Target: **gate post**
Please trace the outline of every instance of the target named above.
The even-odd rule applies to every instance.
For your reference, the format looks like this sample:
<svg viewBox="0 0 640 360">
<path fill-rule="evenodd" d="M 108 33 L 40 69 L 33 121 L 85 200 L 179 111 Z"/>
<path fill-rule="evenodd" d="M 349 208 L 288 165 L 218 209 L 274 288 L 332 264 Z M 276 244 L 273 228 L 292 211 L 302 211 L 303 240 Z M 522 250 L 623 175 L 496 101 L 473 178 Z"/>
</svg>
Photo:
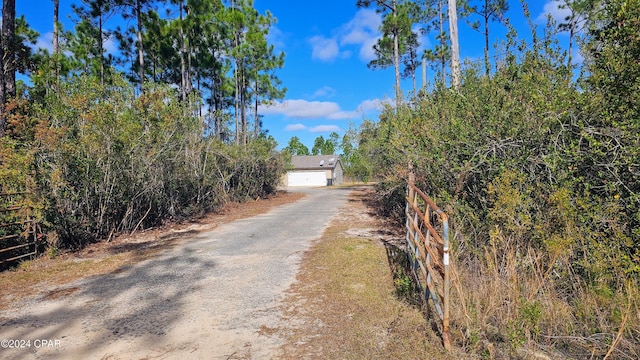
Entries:
<svg viewBox="0 0 640 360">
<path fill-rule="evenodd" d="M 449 302 L 450 304 L 450 264 L 449 233 L 449 229 L 448 218 L 446 214 L 440 210 L 439 210 L 443 223 L 443 251 L 444 281 L 443 320 L 443 342 L 446 350 L 451 350 L 449 325 L 450 315 Z"/>
</svg>

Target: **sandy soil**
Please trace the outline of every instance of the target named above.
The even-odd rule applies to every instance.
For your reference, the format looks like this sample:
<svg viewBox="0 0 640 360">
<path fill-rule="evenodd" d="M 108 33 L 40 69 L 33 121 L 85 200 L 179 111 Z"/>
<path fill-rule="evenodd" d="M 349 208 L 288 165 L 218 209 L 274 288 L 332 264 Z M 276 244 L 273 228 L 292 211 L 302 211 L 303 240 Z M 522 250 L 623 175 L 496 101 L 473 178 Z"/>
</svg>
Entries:
<svg viewBox="0 0 640 360">
<path fill-rule="evenodd" d="M 188 233 L 172 246 L 141 262 L 125 266 L 107 274 L 86 277 L 29 297 L 0 312 L 0 357 L 6 359 L 252 359 L 277 358 L 282 339 L 276 330 L 283 327 L 281 308 L 286 291 L 294 281 L 303 254 L 320 235 L 347 202 L 349 189 L 308 189 L 303 200 L 277 207 L 264 214 L 223 224 L 210 231 Z"/>
</svg>

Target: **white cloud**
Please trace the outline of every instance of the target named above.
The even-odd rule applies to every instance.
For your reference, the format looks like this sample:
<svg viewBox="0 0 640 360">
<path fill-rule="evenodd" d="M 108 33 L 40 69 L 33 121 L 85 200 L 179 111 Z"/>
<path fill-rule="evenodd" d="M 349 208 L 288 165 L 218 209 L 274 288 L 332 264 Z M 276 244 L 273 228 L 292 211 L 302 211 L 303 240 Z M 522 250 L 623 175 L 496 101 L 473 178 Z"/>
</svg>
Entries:
<svg viewBox="0 0 640 360">
<path fill-rule="evenodd" d="M 285 127 L 285 131 L 296 131 L 305 130 L 307 127 L 305 125 L 301 124 L 297 123 L 299 124 L 292 124 L 288 125 Z"/>
<path fill-rule="evenodd" d="M 387 104 L 391 105 L 392 101 L 389 99 L 379 100 L 381 99 L 369 99 L 363 101 L 358 105 L 357 109 L 360 113 L 361 112 L 365 113 L 369 111 L 378 111 L 382 110 L 385 104 Z"/>
<path fill-rule="evenodd" d="M 580 50 L 581 49 L 577 49 L 573 51 L 573 56 L 572 63 L 575 64 L 581 64 L 583 63 L 585 59 L 584 56 Z"/>
<path fill-rule="evenodd" d="M 381 37 L 380 28 L 382 21 L 382 15 L 371 9 L 360 9 L 351 20 L 335 29 L 331 37 L 320 36 L 315 36 L 309 40 L 313 47 L 312 58 L 324 61 L 332 61 L 338 58 L 349 58 L 352 53 L 357 53 L 360 60 L 367 63 L 376 58 L 374 46 Z M 423 34 L 420 38 L 421 45 L 418 50 L 421 51 L 431 45 L 427 36 Z M 413 31 L 417 31 L 420 29 L 416 26 Z"/>
<path fill-rule="evenodd" d="M 341 38 L 341 44 L 363 44 L 369 39 L 377 37 L 379 33 L 379 28 L 382 23 L 382 18 L 380 14 L 370 9 L 361 9 L 356 14 L 354 18 L 343 26 L 340 32 L 342 33 Z"/>
<path fill-rule="evenodd" d="M 334 120 L 340 120 L 351 119 L 359 117 L 358 113 L 354 111 L 339 111 L 337 112 L 329 115 L 328 118 Z"/>
<path fill-rule="evenodd" d="M 376 58 L 374 47 L 381 37 L 379 29 L 382 22 L 382 18 L 380 14 L 370 9 L 360 9 L 352 20 L 342 26 L 338 29 L 336 38 L 338 39 L 341 46 L 355 45 L 359 48 L 358 55 L 360 60 L 368 63 Z M 430 41 L 427 35 L 420 35 L 420 45 L 418 49 L 419 52 L 430 46 Z M 414 25 L 413 32 L 420 32 L 420 25 Z"/>
<path fill-rule="evenodd" d="M 335 94 L 335 89 L 329 86 L 323 86 L 323 87 L 315 91 L 311 97 L 312 99 L 319 98 L 330 98 L 334 96 Z"/>
<path fill-rule="evenodd" d="M 541 23 L 546 23 L 549 14 L 558 24 L 564 22 L 567 17 L 571 15 L 571 11 L 569 9 L 560 7 L 564 2 L 559 1 L 555 0 L 551 0 L 544 4 L 543 11 L 536 19 L 536 22 Z"/>
<path fill-rule="evenodd" d="M 420 53 L 421 53 L 426 49 L 431 47 L 431 42 L 426 32 L 422 29 L 420 25 L 416 24 L 412 29 L 414 33 L 418 34 L 419 38 L 418 40 L 420 44 L 417 50 L 419 54 Z"/>
<path fill-rule="evenodd" d="M 53 34 L 52 32 L 48 32 L 48 33 L 41 34 L 38 38 L 35 45 L 32 45 L 32 49 L 36 50 L 41 49 L 47 50 L 50 54 L 53 53 L 53 46 L 52 42 L 53 38 Z"/>
<path fill-rule="evenodd" d="M 366 63 L 376 58 L 373 47 L 377 42 L 380 37 L 379 28 L 382 22 L 381 15 L 370 9 L 361 9 L 356 13 L 355 17 L 340 29 L 340 45 L 355 45 L 359 47 L 359 58 Z"/>
<path fill-rule="evenodd" d="M 287 117 L 300 118 L 318 118 L 327 117 L 330 115 L 340 111 L 338 103 L 332 102 L 310 101 L 298 99 L 293 100 L 287 100 L 283 102 L 275 102 L 274 104 L 260 107 L 259 112 L 263 114 L 270 115 L 279 114 Z"/>
<path fill-rule="evenodd" d="M 314 36 L 309 40 L 312 46 L 312 58 L 317 59 L 323 61 L 333 61 L 338 57 L 340 52 L 338 44 L 336 39 L 332 38 L 326 38 L 322 36 Z"/>
<path fill-rule="evenodd" d="M 364 42 L 371 37 L 370 34 L 362 29 L 354 29 L 350 31 L 350 32 L 343 36 L 340 43 L 343 45 L 346 44 L 360 44 Z"/>
<path fill-rule="evenodd" d="M 275 102 L 269 105 L 261 105 L 258 112 L 264 115 L 281 115 L 288 118 L 303 119 L 315 119 L 342 120 L 356 119 L 367 113 L 382 110 L 386 104 L 392 104 L 392 100 L 388 99 L 370 99 L 362 101 L 353 111 L 342 110 L 338 104 L 334 102 L 322 101 L 311 101 L 299 99 L 294 99 L 281 102 Z M 297 123 L 288 125 L 284 130 L 291 131 L 296 131 L 308 129 L 304 124 Z M 333 89 L 329 87 L 324 87 L 315 92 L 322 93 Z"/>
<path fill-rule="evenodd" d="M 276 26 L 272 25 L 269 30 L 267 37 L 270 44 L 273 44 L 276 49 L 284 49 L 285 47 L 285 36 L 283 32 Z"/>
<path fill-rule="evenodd" d="M 32 49 L 35 50 L 42 49 L 48 51 L 49 55 L 53 53 L 53 32 L 48 32 L 40 35 L 37 39 L 35 45 L 31 45 Z M 103 40 L 103 45 L 104 51 L 108 54 L 116 54 L 118 51 L 118 45 L 114 37 L 109 37 Z"/>
<path fill-rule="evenodd" d="M 309 41 L 312 46 L 312 58 L 327 62 L 332 61 L 338 58 L 349 58 L 355 51 L 348 47 L 356 47 L 359 57 L 362 61 L 367 62 L 375 58 L 373 47 L 380 36 L 379 28 L 382 22 L 381 15 L 370 9 L 360 9 L 355 15 L 353 19 L 334 30 L 334 34 L 330 37 L 327 37 L 319 35 L 312 37 Z"/>
<path fill-rule="evenodd" d="M 365 42 L 364 42 L 360 48 L 359 55 L 360 60 L 367 63 L 375 59 L 376 57 L 374 46 L 377 42 L 380 37 L 375 37 L 377 38 L 370 38 Z"/>
<path fill-rule="evenodd" d="M 118 52 L 118 45 L 114 39 L 114 38 L 110 36 L 103 41 L 103 48 L 107 54 L 114 54 Z"/>
<path fill-rule="evenodd" d="M 309 131 L 313 133 L 320 133 L 339 132 L 341 131 L 340 127 L 339 127 L 335 125 L 320 125 L 312 128 Z"/>
<path fill-rule="evenodd" d="M 322 101 L 311 101 L 299 99 L 294 99 L 281 102 L 274 102 L 269 105 L 261 105 L 258 112 L 264 115 L 281 115 L 288 118 L 303 119 L 313 119 L 344 120 L 355 119 L 367 113 L 382 110 L 386 104 L 392 104 L 392 100 L 388 99 L 368 99 L 363 101 L 352 111 L 342 110 L 338 104 L 334 102 Z M 308 129 L 305 125 L 299 123 L 288 125 L 284 130 L 291 131 L 296 131 Z M 331 87 L 324 87 L 315 92 L 318 94 L 334 91 Z"/>
</svg>

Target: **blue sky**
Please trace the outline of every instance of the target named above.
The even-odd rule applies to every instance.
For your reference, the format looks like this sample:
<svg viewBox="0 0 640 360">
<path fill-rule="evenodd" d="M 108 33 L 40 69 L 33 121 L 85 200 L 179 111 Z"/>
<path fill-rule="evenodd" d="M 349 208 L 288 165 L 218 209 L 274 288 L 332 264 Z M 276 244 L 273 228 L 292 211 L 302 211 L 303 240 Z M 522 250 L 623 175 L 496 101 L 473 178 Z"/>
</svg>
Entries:
<svg viewBox="0 0 640 360">
<path fill-rule="evenodd" d="M 352 125 L 357 126 L 364 118 L 375 120 L 381 103 L 394 97 L 394 77 L 392 68 L 381 70 L 369 70 L 366 65 L 373 57 L 372 47 L 380 35 L 378 29 L 382 17 L 372 9 L 359 9 L 355 6 L 356 0 L 301 1 L 297 0 L 255 0 L 255 6 L 262 14 L 268 9 L 278 20 L 269 36 L 277 51 L 284 51 L 286 55 L 284 68 L 277 73 L 288 91 L 285 99 L 261 110 L 264 115 L 264 126 L 283 148 L 292 136 L 298 136 L 310 149 L 315 138 L 321 135 L 326 138 L 333 130 L 341 135 Z M 17 15 L 24 14 L 29 24 L 41 34 L 37 46 L 51 48 L 52 20 L 52 0 L 17 0 Z M 483 57 L 483 37 L 463 22 L 459 21 L 461 57 L 463 61 L 481 62 Z M 560 21 L 564 16 L 555 0 L 533 0 L 528 3 L 534 22 L 542 29 L 547 12 Z M 510 0 L 510 8 L 506 16 L 518 31 L 521 38 L 530 38 L 530 32 L 519 0 Z M 80 3 L 74 0 L 61 0 L 60 15 L 66 29 L 74 28 L 69 18 L 71 11 L 70 3 Z M 504 37 L 504 27 L 493 24 L 491 55 L 495 53 L 494 44 Z M 431 48 L 436 41 L 433 34 L 422 39 L 422 48 Z M 411 79 L 402 81 L 402 89 L 405 94 L 412 90 Z M 105 45 L 108 50 L 115 51 L 115 44 L 108 40 Z M 418 86 L 422 85 L 420 71 L 417 75 Z M 434 71 L 429 68 L 427 77 L 432 78 Z"/>
</svg>

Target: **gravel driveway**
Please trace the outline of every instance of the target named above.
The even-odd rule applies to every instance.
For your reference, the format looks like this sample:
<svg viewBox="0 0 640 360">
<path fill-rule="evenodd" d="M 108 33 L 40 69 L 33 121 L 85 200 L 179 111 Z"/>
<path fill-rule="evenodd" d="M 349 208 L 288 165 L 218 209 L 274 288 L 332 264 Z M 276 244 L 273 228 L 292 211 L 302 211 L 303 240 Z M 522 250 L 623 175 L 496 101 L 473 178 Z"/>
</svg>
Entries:
<svg viewBox="0 0 640 360">
<path fill-rule="evenodd" d="M 209 232 L 201 233 L 154 258 L 105 276 L 90 277 L 66 286 L 70 295 L 53 300 L 40 299 L 18 309 L 0 312 L 0 340 L 12 340 L 13 346 L 25 346 L 19 349 L 0 348 L 0 358 L 7 359 L 232 359 L 263 359 L 277 357 L 277 349 L 281 342 L 274 329 L 286 326 L 281 320 L 280 306 L 285 292 L 295 280 L 303 252 L 308 249 L 347 202 L 349 189 L 300 189 L 308 195 L 303 200 L 276 208 L 265 214 L 225 224 Z"/>
</svg>

